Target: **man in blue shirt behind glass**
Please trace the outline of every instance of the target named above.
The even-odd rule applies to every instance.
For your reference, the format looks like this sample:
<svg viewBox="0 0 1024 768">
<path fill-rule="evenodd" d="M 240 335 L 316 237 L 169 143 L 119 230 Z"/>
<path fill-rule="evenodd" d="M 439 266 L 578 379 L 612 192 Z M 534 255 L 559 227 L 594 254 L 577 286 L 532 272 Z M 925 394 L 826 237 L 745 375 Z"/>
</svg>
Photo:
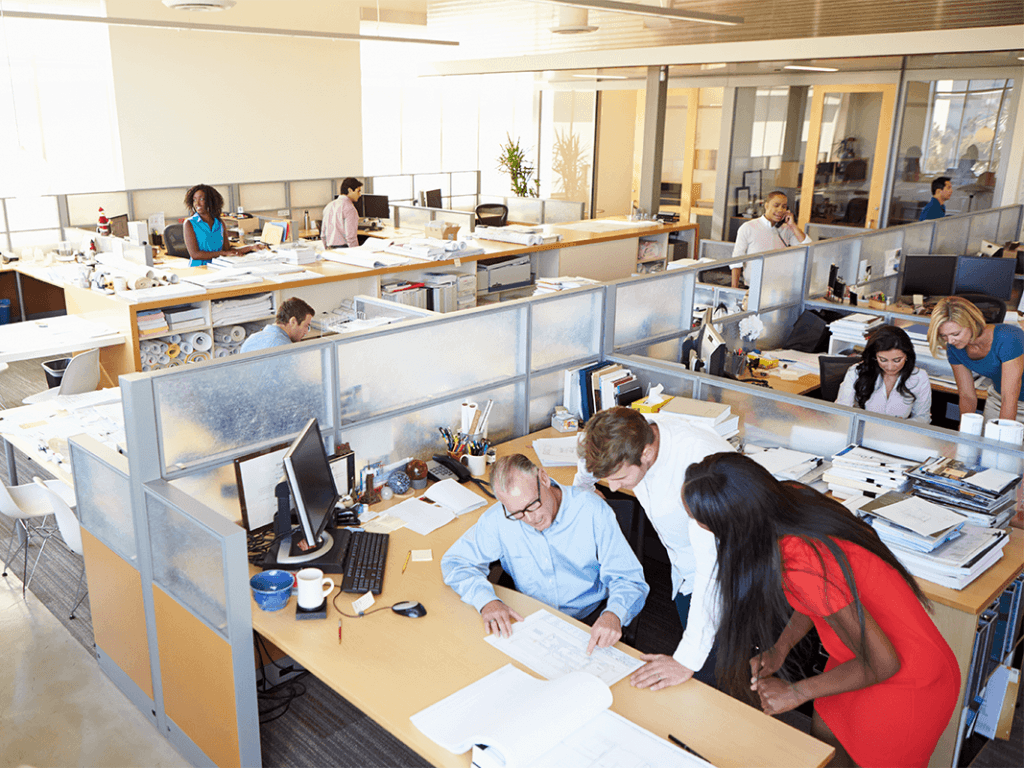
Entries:
<svg viewBox="0 0 1024 768">
<path fill-rule="evenodd" d="M 593 626 L 587 652 L 613 645 L 621 638 L 622 630 L 641 610 L 649 592 L 641 565 L 624 538 L 611 508 L 594 493 L 571 486 L 560 486 L 521 453 L 500 458 L 492 469 L 491 482 L 498 501 L 452 546 L 440 561 L 444 580 L 467 603 L 479 610 L 488 633 L 509 637 L 512 623 L 524 618 L 498 599 L 487 577 L 490 563 L 498 560 L 516 584 L 517 590 Z"/>
<path fill-rule="evenodd" d="M 942 176 L 935 179 L 931 182 L 932 198 L 922 210 L 919 219 L 921 221 L 943 218 L 945 215 L 945 204 L 951 198 L 953 190 L 950 177 Z"/>
</svg>

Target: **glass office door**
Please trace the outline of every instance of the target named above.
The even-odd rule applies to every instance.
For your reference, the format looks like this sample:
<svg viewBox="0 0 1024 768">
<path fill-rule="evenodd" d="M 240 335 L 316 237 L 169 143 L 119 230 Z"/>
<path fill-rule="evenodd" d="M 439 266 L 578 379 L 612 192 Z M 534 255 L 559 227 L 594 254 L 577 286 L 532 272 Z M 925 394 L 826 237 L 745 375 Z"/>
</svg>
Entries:
<svg viewBox="0 0 1024 768">
<path fill-rule="evenodd" d="M 814 87 L 803 167 L 800 199 L 798 205 L 800 227 L 810 222 L 878 228 L 896 91 L 896 84 L 879 85 L 827 85 Z"/>
</svg>

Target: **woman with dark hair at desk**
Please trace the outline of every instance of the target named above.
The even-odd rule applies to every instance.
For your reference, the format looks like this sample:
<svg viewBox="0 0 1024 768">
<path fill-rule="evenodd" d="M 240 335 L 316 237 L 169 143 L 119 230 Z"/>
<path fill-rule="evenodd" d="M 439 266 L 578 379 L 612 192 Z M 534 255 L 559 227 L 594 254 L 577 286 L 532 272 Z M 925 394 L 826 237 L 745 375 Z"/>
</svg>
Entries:
<svg viewBox="0 0 1024 768">
<path fill-rule="evenodd" d="M 211 185 L 199 184 L 190 188 L 185 195 L 184 202 L 191 216 L 183 223 L 183 236 L 190 258 L 189 266 L 206 266 L 212 259 L 222 255 L 240 255 L 262 247 L 263 244 L 238 248 L 232 248 L 229 243 L 227 230 L 220 218 L 224 203 L 222 195 Z"/>
<path fill-rule="evenodd" d="M 940 300 L 932 312 L 928 336 L 933 356 L 940 348 L 945 348 L 957 384 L 960 414 L 975 413 L 977 406 L 977 394 L 971 373 L 976 373 L 992 379 L 983 413 L 986 421 L 996 419 L 1024 421 L 1024 409 L 1022 381 L 1024 377 L 1024 330 L 1013 324 L 987 324 L 980 310 L 971 302 L 961 297 L 951 296 Z"/>
<path fill-rule="evenodd" d="M 911 341 L 906 332 L 896 326 L 884 325 L 875 330 L 868 338 L 860 363 L 849 368 L 840 387 L 836 403 L 890 416 L 930 423 L 931 391 L 929 375 L 916 366 L 916 355 Z"/>
<path fill-rule="evenodd" d="M 814 700 L 811 734 L 837 748 L 836 765 L 925 767 L 957 704 L 961 676 L 954 654 L 925 610 L 927 601 L 916 582 L 871 529 L 840 504 L 799 483 L 782 484 L 748 456 L 721 452 L 688 467 L 682 499 L 694 521 L 717 537 L 721 615 L 718 633 L 718 678 L 737 696 L 753 690 L 766 714 L 776 715 Z M 829 657 L 822 673 L 792 683 L 775 676 L 796 644 L 814 626 Z M 753 648 L 764 650 L 751 659 Z"/>
</svg>

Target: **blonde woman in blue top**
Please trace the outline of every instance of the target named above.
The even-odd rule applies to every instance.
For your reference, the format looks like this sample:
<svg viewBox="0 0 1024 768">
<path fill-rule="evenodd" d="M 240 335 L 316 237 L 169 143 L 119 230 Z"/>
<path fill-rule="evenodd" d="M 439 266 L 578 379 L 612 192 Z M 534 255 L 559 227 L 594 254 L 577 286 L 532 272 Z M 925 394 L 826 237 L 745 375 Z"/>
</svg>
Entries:
<svg viewBox="0 0 1024 768">
<path fill-rule="evenodd" d="M 183 224 L 183 235 L 190 258 L 189 266 L 206 266 L 212 259 L 222 255 L 240 255 L 265 246 L 261 244 L 236 248 L 230 246 L 227 231 L 220 219 L 224 203 L 222 196 L 214 187 L 204 184 L 191 187 L 187 192 L 184 201 L 187 209 L 191 215 Z"/>
<path fill-rule="evenodd" d="M 961 297 L 952 296 L 940 299 L 932 313 L 928 337 L 933 356 L 939 347 L 944 347 L 957 384 L 961 414 L 976 412 L 977 397 L 971 372 L 991 378 L 984 414 L 985 420 L 1000 419 L 1024 421 L 1024 406 L 1022 384 L 1024 377 L 1024 330 L 1014 324 L 987 324 L 980 310 L 971 302 Z"/>
</svg>

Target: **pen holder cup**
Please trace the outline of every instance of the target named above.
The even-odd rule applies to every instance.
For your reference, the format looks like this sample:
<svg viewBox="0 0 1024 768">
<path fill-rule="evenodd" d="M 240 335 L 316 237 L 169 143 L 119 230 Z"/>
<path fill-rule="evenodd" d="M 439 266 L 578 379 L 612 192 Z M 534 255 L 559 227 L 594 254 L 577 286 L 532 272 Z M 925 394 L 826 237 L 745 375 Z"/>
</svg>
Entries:
<svg viewBox="0 0 1024 768">
<path fill-rule="evenodd" d="M 457 451 L 449 450 L 447 453 L 448 457 L 456 461 L 460 461 L 462 456 L 466 454 L 464 450 Z"/>
</svg>

